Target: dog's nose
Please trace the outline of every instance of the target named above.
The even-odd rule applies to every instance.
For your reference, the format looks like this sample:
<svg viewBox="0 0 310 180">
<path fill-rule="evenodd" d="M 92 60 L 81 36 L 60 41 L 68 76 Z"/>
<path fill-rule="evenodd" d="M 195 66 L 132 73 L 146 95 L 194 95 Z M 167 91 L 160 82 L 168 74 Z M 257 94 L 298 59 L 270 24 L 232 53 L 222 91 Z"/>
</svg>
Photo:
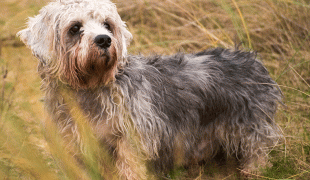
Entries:
<svg viewBox="0 0 310 180">
<path fill-rule="evenodd" d="M 94 40 L 97 45 L 98 46 L 105 49 L 110 47 L 111 45 L 111 38 L 107 35 L 97 35 L 99 36 L 95 37 L 95 40 Z"/>
</svg>

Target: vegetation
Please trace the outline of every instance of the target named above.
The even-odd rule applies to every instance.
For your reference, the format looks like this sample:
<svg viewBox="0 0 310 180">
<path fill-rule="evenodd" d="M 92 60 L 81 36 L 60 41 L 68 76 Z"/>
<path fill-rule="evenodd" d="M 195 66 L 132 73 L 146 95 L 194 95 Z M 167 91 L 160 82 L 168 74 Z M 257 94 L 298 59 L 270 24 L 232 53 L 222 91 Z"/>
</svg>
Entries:
<svg viewBox="0 0 310 180">
<path fill-rule="evenodd" d="M 114 0 L 118 7 L 118 11 L 133 35 L 133 40 L 128 51 L 133 54 L 171 54 L 181 51 L 190 53 L 213 47 L 238 48 L 245 50 L 255 50 L 283 91 L 285 105 L 280 106 L 276 119 L 285 136 L 285 142 L 272 150 L 270 154 L 273 166 L 262 170 L 262 174 L 258 176 L 253 175 L 253 179 L 310 179 L 310 22 L 310 0 L 304 0 L 168 0 Z M 98 162 L 103 159 L 98 157 L 98 145 L 92 137 L 86 128 L 84 133 L 90 135 L 87 140 L 88 144 L 81 150 L 84 159 L 87 163 L 87 168 L 81 167 L 67 151 L 66 146 L 53 125 L 48 123 L 44 127 L 41 122 L 49 117 L 44 111 L 40 89 L 40 79 L 36 72 L 37 60 L 32 56 L 30 51 L 15 37 L 16 32 L 25 27 L 26 17 L 35 15 L 41 7 L 47 4 L 47 0 L 1 0 L 0 5 L 0 133 L 0 179 L 99 179 L 105 176 L 103 171 L 113 174 L 113 169 L 108 162 L 107 167 L 97 167 Z M 191 173 L 183 169 L 176 169 L 170 176 L 174 179 L 238 179 L 233 165 L 222 167 L 208 164 L 203 167 L 198 167 L 197 172 Z"/>
</svg>

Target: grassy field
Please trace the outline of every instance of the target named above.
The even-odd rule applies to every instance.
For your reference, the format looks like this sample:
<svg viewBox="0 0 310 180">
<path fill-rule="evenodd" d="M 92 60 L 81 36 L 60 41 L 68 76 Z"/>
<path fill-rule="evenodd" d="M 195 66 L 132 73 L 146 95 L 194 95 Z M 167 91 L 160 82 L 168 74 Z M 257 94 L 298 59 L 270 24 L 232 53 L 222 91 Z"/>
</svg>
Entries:
<svg viewBox="0 0 310 180">
<path fill-rule="evenodd" d="M 133 54 L 172 54 L 180 51 L 195 52 L 208 48 L 218 47 L 233 48 L 239 46 L 245 50 L 255 50 L 279 85 L 283 92 L 285 106 L 280 106 L 276 119 L 285 136 L 285 141 L 270 152 L 272 167 L 262 170 L 261 176 L 253 176 L 254 179 L 310 179 L 310 21 L 310 0 L 304 0 L 171 0 L 114 0 L 118 7 L 118 11 L 133 35 L 133 40 L 128 51 Z M 1 0 L 0 5 L 0 179 L 100 179 L 100 167 L 96 167 L 96 163 L 91 163 L 88 168 L 82 168 L 68 155 L 61 139 L 53 131 L 53 125 L 48 125 L 49 132 L 43 131 L 42 120 L 46 119 L 47 115 L 44 111 L 40 89 L 40 79 L 37 73 L 37 60 L 32 56 L 30 51 L 14 35 L 25 26 L 26 18 L 37 13 L 49 1 L 43 0 Z M 206 166 L 199 168 L 194 174 L 181 169 L 176 170 L 172 175 L 172 179 L 239 179 L 234 168 Z M 97 157 L 95 149 L 85 159 L 91 160 Z M 95 143 L 90 147 L 96 147 Z"/>
</svg>

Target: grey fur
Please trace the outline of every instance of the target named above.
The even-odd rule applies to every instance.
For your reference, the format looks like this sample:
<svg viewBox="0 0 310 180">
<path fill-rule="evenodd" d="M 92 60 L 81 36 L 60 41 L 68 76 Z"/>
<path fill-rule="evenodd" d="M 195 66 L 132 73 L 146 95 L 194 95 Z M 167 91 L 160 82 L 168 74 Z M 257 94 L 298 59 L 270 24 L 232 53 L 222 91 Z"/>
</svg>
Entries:
<svg viewBox="0 0 310 180">
<path fill-rule="evenodd" d="M 184 147 L 186 156 L 196 160 L 195 162 L 214 156 L 221 147 L 230 155 L 241 155 L 241 164 L 246 164 L 249 158 L 256 158 L 267 155 L 267 149 L 276 145 L 281 137 L 281 133 L 273 119 L 277 107 L 277 103 L 281 101 L 281 93 L 277 85 L 270 77 L 265 67 L 256 58 L 255 53 L 238 51 L 234 51 L 219 48 L 211 50 L 207 50 L 196 54 L 178 54 L 171 56 L 156 56 L 152 57 L 134 56 L 129 56 L 127 66 L 118 74 L 116 83 L 120 88 L 125 97 L 126 105 L 130 109 L 135 120 L 137 128 L 144 138 L 147 148 L 152 153 L 155 143 L 159 154 L 154 165 L 161 170 L 173 167 L 174 138 L 180 133 L 184 135 L 181 147 Z M 206 157 L 205 153 L 212 156 Z"/>
</svg>

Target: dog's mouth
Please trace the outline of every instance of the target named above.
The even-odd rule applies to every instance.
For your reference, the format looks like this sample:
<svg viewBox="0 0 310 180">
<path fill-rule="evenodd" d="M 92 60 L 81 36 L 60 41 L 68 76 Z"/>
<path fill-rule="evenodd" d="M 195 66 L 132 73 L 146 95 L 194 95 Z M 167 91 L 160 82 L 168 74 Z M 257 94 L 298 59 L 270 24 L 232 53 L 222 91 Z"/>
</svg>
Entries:
<svg viewBox="0 0 310 180">
<path fill-rule="evenodd" d="M 110 57 L 109 54 L 105 53 L 102 53 L 96 58 L 88 60 L 88 65 L 86 67 L 86 74 L 84 75 L 90 76 L 94 76 L 98 75 L 105 72 L 103 71 L 109 68 Z"/>
<path fill-rule="evenodd" d="M 100 60 L 104 61 L 105 66 L 108 66 L 110 61 L 110 57 L 111 58 L 108 50 L 104 50 L 104 52 L 100 54 L 99 59 Z"/>
<path fill-rule="evenodd" d="M 106 55 L 107 54 L 102 54 L 98 59 L 93 61 L 93 63 L 91 63 L 87 69 L 87 75 L 92 76 L 90 75 L 94 74 L 101 72 L 99 71 L 105 69 L 109 66 L 110 59 L 110 56 Z"/>
</svg>

